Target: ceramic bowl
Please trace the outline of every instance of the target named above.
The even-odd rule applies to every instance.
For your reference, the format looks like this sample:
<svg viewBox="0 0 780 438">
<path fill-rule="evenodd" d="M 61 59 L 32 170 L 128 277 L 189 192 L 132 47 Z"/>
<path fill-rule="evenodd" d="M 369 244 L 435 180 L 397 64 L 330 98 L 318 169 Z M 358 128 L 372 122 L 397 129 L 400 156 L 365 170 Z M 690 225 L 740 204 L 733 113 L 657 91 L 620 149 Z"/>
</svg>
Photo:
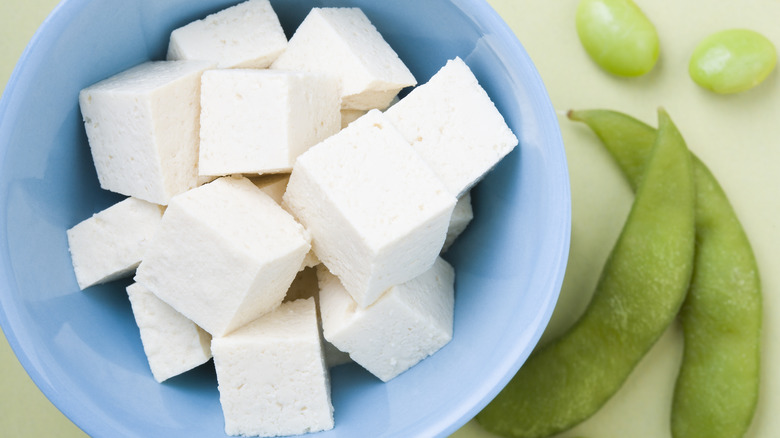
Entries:
<svg viewBox="0 0 780 438">
<path fill-rule="evenodd" d="M 79 291 L 73 274 L 65 230 L 123 198 L 99 188 L 77 102 L 78 90 L 144 61 L 164 59 L 171 30 L 237 2 L 233 0 L 65 0 L 54 10 L 29 44 L 11 78 L 0 106 L 0 324 L 20 362 L 44 394 L 79 427 L 93 437 L 152 436 L 223 437 L 224 425 L 212 362 L 158 385 L 151 376 L 124 288 L 130 279 Z M 454 339 L 440 351 L 386 384 L 353 364 L 335 367 L 330 374 L 336 427 L 317 437 L 444 436 L 457 430 L 491 400 L 526 360 L 547 324 L 558 296 L 567 260 L 570 234 L 570 197 L 567 167 L 556 116 L 534 65 L 513 33 L 485 1 L 469 0 L 353 0 L 271 0 L 289 37 L 312 6 L 359 6 L 422 83 L 455 55 L 465 59 L 521 142 L 471 193 L 475 219 L 445 257 L 457 268 Z"/>
</svg>

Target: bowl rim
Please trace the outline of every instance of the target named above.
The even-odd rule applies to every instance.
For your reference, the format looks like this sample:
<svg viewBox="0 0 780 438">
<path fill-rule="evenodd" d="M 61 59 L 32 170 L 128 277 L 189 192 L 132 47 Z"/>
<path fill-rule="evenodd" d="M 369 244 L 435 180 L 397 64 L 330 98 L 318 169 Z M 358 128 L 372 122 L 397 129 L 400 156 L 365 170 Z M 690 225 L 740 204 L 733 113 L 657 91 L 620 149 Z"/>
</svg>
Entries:
<svg viewBox="0 0 780 438">
<path fill-rule="evenodd" d="M 509 26 L 486 0 L 451 0 L 459 9 L 471 11 L 470 16 L 480 28 L 490 28 L 494 34 L 496 47 L 520 56 L 502 59 L 509 70 L 526 63 L 532 67 L 530 73 L 535 79 L 534 88 L 543 94 L 543 119 L 555 124 L 554 137 L 546 140 L 556 146 L 554 152 L 559 155 L 561 165 L 556 176 L 559 182 L 559 197 L 562 201 L 555 210 L 560 214 L 550 223 L 556 226 L 556 233 L 562 236 L 559 246 L 550 251 L 557 256 L 551 269 L 556 274 L 547 278 L 547 285 L 552 291 L 544 308 L 538 315 L 539 322 L 527 345 L 516 345 L 500 364 L 493 364 L 502 371 L 492 373 L 493 379 L 485 379 L 480 386 L 482 391 L 472 393 L 470 397 L 459 404 L 462 409 L 452 412 L 429 423 L 425 431 L 431 435 L 446 436 L 454 432 L 470 420 L 498 394 L 514 375 L 530 354 L 548 324 L 560 293 L 566 268 L 571 236 L 571 194 L 568 167 L 557 117 L 538 71 L 521 43 Z M 75 15 L 88 4 L 90 0 L 61 0 L 37 29 L 18 60 L 0 99 L 0 141 L 5 140 L 4 132 L 10 129 L 5 115 L 10 110 L 20 105 L 19 91 L 30 88 L 30 82 L 25 79 L 25 71 L 36 68 L 41 61 L 40 51 L 36 49 L 53 43 Z M 15 309 L 0 291 L 0 326 L 17 359 L 35 384 L 50 402 L 85 433 L 96 432 L 90 425 L 90 412 L 80 408 L 78 404 L 70 402 L 67 394 L 61 392 L 43 376 L 23 345 L 25 341 L 14 328 L 11 315 Z M 8 285 L 11 278 L 9 250 L 5 245 L 0 251 L 0 286 Z M 0 168 L 5 164 L 7 147 L 0 143 Z M 0 188 L 6 184 L 0 180 Z"/>
</svg>

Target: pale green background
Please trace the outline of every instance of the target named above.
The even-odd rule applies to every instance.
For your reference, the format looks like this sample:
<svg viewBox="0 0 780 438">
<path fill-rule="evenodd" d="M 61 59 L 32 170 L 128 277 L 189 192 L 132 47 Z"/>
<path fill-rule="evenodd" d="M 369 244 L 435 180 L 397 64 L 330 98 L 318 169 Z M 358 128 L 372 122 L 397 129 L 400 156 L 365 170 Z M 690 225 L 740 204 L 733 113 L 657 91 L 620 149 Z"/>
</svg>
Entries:
<svg viewBox="0 0 780 438">
<path fill-rule="evenodd" d="M 687 76 L 687 59 L 695 44 L 709 33 L 731 27 L 746 27 L 764 33 L 776 46 L 780 46 L 780 0 L 708 0 L 704 9 L 701 0 L 635 0 L 657 27 L 661 41 L 661 57 L 655 69 L 646 76 L 633 79 L 616 78 L 601 71 L 587 58 L 577 39 L 573 23 L 577 0 L 488 0 L 511 25 L 538 67 L 559 117 L 569 165 L 572 188 L 572 234 L 571 253 L 560 300 L 543 342 L 561 333 L 575 320 L 587 303 L 600 270 L 630 207 L 632 193 L 590 131 L 565 119 L 566 109 L 600 107 L 622 110 L 655 125 L 655 109 L 664 105 L 679 127 L 692 150 L 707 163 L 727 192 L 752 242 L 761 271 L 764 294 L 764 321 L 761 394 L 756 417 L 747 438 L 772 438 L 780 428 L 780 352 L 780 321 L 774 317 L 780 310 L 780 223 L 780 75 L 776 69 L 762 86 L 735 96 L 718 96 L 698 88 Z M 667 438 L 671 395 L 682 348 L 680 328 L 674 324 L 645 358 L 614 398 L 595 416 L 559 438 L 581 436 L 593 438 Z M 84 435 L 47 401 L 23 371 L 4 339 L 0 340 L 0 436 L 29 437 L 75 437 Z M 0 88 L 4 85 L 25 44 L 56 2 L 52 0 L 0 0 Z M 491 437 L 472 421 L 452 438 Z"/>
</svg>

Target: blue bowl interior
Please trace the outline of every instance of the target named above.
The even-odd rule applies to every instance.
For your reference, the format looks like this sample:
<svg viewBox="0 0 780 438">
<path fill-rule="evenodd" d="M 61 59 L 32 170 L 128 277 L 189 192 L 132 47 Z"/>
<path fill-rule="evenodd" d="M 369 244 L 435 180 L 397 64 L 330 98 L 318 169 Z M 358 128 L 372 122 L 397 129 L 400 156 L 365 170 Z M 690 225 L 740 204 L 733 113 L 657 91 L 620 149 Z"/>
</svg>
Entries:
<svg viewBox="0 0 780 438">
<path fill-rule="evenodd" d="M 68 252 L 65 230 L 123 198 L 99 189 L 77 103 L 78 90 L 141 62 L 164 58 L 170 30 L 235 3 L 231 0 L 105 1 L 69 0 L 60 5 L 39 30 L 16 69 L 0 103 L 0 221 L 4 244 L 0 248 L 0 323 L 18 358 L 41 390 L 82 429 L 92 436 L 221 436 L 225 433 L 212 362 L 160 385 L 152 380 L 124 289 L 130 279 L 78 291 Z M 457 270 L 454 339 L 438 353 L 385 385 L 355 365 L 338 366 L 332 372 L 332 390 L 336 427 L 322 437 L 447 435 L 473 417 L 507 382 L 533 349 L 550 317 L 562 282 L 569 242 L 570 204 L 568 176 L 557 120 L 542 83 L 527 54 L 506 25 L 485 2 L 468 0 L 325 1 L 279 0 L 272 3 L 289 35 L 313 6 L 360 6 L 422 84 L 455 55 L 465 59 L 521 141 L 519 146 L 473 190 L 474 221 L 446 256 Z"/>
</svg>

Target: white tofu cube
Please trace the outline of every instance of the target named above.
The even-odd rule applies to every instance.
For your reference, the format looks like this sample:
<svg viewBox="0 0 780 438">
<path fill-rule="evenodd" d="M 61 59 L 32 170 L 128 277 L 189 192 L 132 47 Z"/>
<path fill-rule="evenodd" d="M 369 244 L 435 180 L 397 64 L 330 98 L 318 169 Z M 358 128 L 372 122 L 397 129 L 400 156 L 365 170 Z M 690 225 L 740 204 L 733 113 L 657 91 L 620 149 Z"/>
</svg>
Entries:
<svg viewBox="0 0 780 438">
<path fill-rule="evenodd" d="M 281 436 L 333 429 L 333 409 L 330 399 L 330 382 L 323 359 L 314 300 L 310 298 L 284 303 L 274 311 L 224 337 L 215 337 L 211 343 L 217 375 L 221 403 L 225 421 L 225 432 L 230 435 Z"/>
<path fill-rule="evenodd" d="M 269 173 L 290 172 L 297 156 L 313 145 L 340 130 L 340 107 L 338 82 L 332 77 L 314 73 L 259 70 L 232 69 L 228 70 L 212 70 L 204 73 L 202 78 L 201 99 L 199 175 L 226 175 L 240 173 Z"/>
<path fill-rule="evenodd" d="M 283 202 L 312 235 L 312 247 L 317 257 L 339 278 L 358 304 L 363 307 L 372 303 L 389 287 L 406 281 L 428 270 L 434 263 L 443 245 L 451 214 L 456 201 L 426 164 L 378 110 L 372 110 L 340 132 L 317 145 L 299 157 L 292 172 Z"/>
<path fill-rule="evenodd" d="M 386 108 L 401 89 L 417 84 L 415 78 L 398 56 L 360 9 L 356 8 L 313 8 L 291 37 L 287 48 L 270 67 L 273 69 L 298 70 L 327 73 L 340 79 L 342 94 L 342 104 L 344 108 L 365 110 Z"/>
<path fill-rule="evenodd" d="M 198 186 L 198 147 L 200 102 L 200 77 L 203 72 L 214 64 L 206 61 L 160 61 L 144 63 L 84 89 L 79 93 L 79 102 L 93 159 L 100 185 L 104 189 L 163 205 L 173 196 Z"/>
<path fill-rule="evenodd" d="M 467 65 L 459 57 L 447 62 L 428 82 L 417 87 L 385 112 L 387 117 L 430 165 L 454 195 L 459 198 L 476 183 L 519 143 L 517 139 Z"/>
<path fill-rule="evenodd" d="M 142 344 L 155 380 L 161 382 L 194 368 L 208 361 L 211 357 L 210 345 L 211 341 L 211 336 L 191 321 L 158 298 L 150 291 L 138 283 L 134 283 L 126 288 L 135 320 L 139 328 Z"/>
<path fill-rule="evenodd" d="M 268 0 L 249 0 L 190 23 L 173 31 L 170 37 L 167 56 L 167 60 L 205 60 L 217 62 L 217 68 L 267 68 L 287 46 L 287 39 L 277 16 Z"/>
<path fill-rule="evenodd" d="M 451 217 L 444 245 L 443 244 L 442 252 L 447 251 L 455 241 L 465 230 L 473 218 L 473 211 L 470 192 L 467 192 L 459 198 L 456 204 Z"/>
<path fill-rule="evenodd" d="M 371 306 L 360 309 L 338 280 L 323 267 L 318 268 L 320 291 L 320 306 L 324 337 L 341 351 L 347 352 L 354 361 L 385 382 L 390 380 L 440 349 L 451 340 L 453 331 L 455 269 L 439 257 L 433 267 L 421 275 L 405 283 L 390 288 Z"/>
<path fill-rule="evenodd" d="M 88 287 L 121 278 L 131 276 L 141 261 L 148 243 L 158 228 L 163 214 L 164 207 L 138 199 L 130 197 L 111 206 L 76 225 L 67 231 L 68 244 L 78 285 L 82 290 Z"/>
<path fill-rule="evenodd" d="M 164 301 L 214 336 L 221 336 L 272 310 L 281 303 L 303 260 L 310 247 L 308 234 L 290 215 L 246 178 L 224 177 L 173 198 L 161 221 L 160 228 L 150 243 L 147 252 L 136 273 L 135 280 L 149 289 Z"/>
</svg>

